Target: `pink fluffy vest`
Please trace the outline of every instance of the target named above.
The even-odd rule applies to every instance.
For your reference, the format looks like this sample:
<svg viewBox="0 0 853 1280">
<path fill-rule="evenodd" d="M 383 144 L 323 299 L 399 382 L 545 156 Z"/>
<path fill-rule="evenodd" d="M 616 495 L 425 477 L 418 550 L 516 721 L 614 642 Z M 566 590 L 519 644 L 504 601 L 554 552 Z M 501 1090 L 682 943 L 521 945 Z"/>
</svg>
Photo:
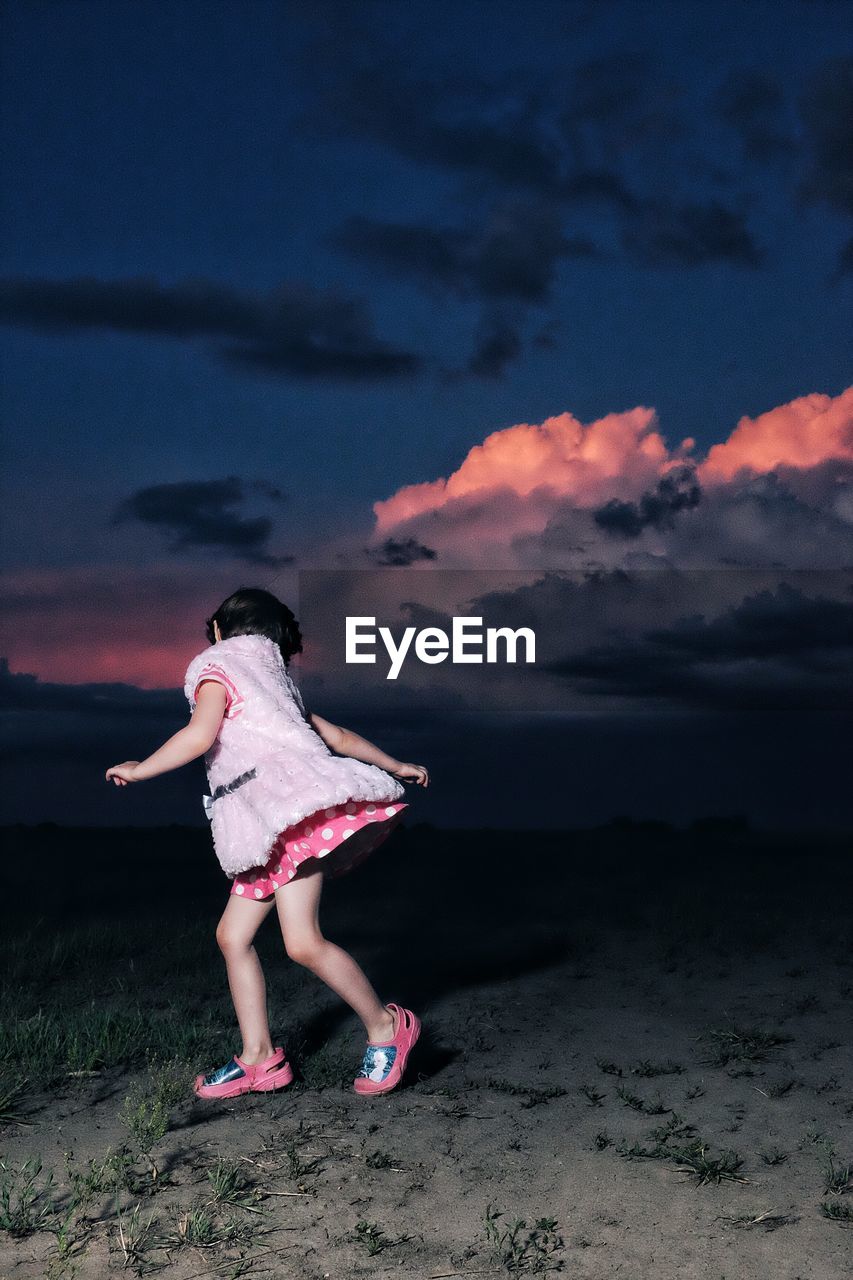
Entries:
<svg viewBox="0 0 853 1280">
<path fill-rule="evenodd" d="M 193 710 L 198 686 L 203 678 L 223 683 L 230 697 L 218 736 L 204 757 L 210 793 L 202 798 L 211 824 L 216 856 L 228 876 L 266 864 L 278 833 L 318 810 L 354 799 L 389 803 L 402 797 L 405 788 L 387 772 L 375 766 L 333 753 L 306 719 L 302 698 L 274 641 L 260 634 L 229 637 L 206 648 L 191 661 L 185 675 L 184 691 Z"/>
</svg>

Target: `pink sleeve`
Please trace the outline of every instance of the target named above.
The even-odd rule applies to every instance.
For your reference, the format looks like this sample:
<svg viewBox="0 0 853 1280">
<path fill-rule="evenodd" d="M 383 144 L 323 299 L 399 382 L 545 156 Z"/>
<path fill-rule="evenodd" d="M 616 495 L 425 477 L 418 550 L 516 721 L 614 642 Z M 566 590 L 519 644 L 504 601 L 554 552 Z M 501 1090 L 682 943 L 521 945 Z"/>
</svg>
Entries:
<svg viewBox="0 0 853 1280">
<path fill-rule="evenodd" d="M 196 679 L 193 694 L 193 702 L 197 697 L 198 689 L 203 681 L 210 680 L 221 684 L 225 689 L 227 698 L 225 711 L 226 717 L 231 715 L 232 707 L 242 705 L 243 700 L 232 680 L 220 666 L 210 663 L 201 670 Z"/>
</svg>

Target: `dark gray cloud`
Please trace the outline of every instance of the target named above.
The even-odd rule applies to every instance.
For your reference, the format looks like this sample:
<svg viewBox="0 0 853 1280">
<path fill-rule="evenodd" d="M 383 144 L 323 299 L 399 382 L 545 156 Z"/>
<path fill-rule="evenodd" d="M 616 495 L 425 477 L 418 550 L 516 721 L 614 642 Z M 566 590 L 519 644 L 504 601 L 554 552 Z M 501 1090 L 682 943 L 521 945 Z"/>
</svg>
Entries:
<svg viewBox="0 0 853 1280">
<path fill-rule="evenodd" d="M 520 356 L 523 346 L 520 333 L 510 319 L 498 314 L 485 314 L 479 326 L 475 347 L 464 369 L 458 374 L 452 373 L 449 381 L 458 376 L 497 379 L 502 378 L 508 366 Z"/>
<path fill-rule="evenodd" d="M 796 586 L 781 581 L 776 589 L 760 590 L 708 620 L 704 614 L 685 615 L 668 626 L 624 633 L 609 642 L 599 643 L 547 664 L 547 670 L 565 678 L 575 688 L 593 696 L 671 700 L 688 706 L 722 710 L 783 709 L 822 709 L 840 712 L 853 712 L 853 689 L 849 676 L 853 660 L 853 600 L 811 596 Z"/>
<path fill-rule="evenodd" d="M 584 167 L 595 154 L 613 163 L 627 152 L 646 146 L 670 145 L 685 135 L 685 127 L 681 106 L 682 89 L 678 84 L 665 80 L 650 54 L 636 50 L 622 49 L 595 56 L 579 63 L 569 73 L 565 90 L 566 101 L 557 118 L 561 133 L 568 145 L 575 176 L 582 176 Z M 615 204 L 629 208 L 633 198 L 621 182 L 617 182 L 611 191 L 602 190 L 601 195 L 609 194 Z"/>
<path fill-rule="evenodd" d="M 168 717 L 181 710 L 185 702 L 181 691 L 164 689 L 145 690 L 130 684 L 118 682 L 98 682 L 71 684 L 45 681 L 33 674 L 10 671 L 8 658 L 0 656 L 0 708 L 12 712 L 47 712 L 80 713 L 98 718 L 101 723 L 105 717 L 114 721 L 116 726 L 141 714 Z"/>
<path fill-rule="evenodd" d="M 627 252 L 644 266 L 691 267 L 714 261 L 726 261 L 735 265 L 755 268 L 763 262 L 765 255 L 756 243 L 746 224 L 744 215 L 730 209 L 716 199 L 701 203 L 690 201 L 677 204 L 655 197 L 643 202 L 630 223 L 623 227 L 622 242 Z"/>
<path fill-rule="evenodd" d="M 784 119 L 786 100 L 776 77 L 765 69 L 743 69 L 730 72 L 718 89 L 715 99 L 715 105 L 721 117 L 739 133 L 741 140 L 744 160 L 765 162 L 791 153 L 795 146 Z"/>
<path fill-rule="evenodd" d="M 505 198 L 493 208 L 481 228 L 468 229 L 382 222 L 361 216 L 350 218 L 331 238 L 336 246 L 376 264 L 394 274 L 412 277 L 431 294 L 444 290 L 484 303 L 473 350 L 465 367 L 446 374 L 450 381 L 462 377 L 499 378 L 522 351 L 525 308 L 548 302 L 560 258 L 594 256 L 598 250 L 587 236 L 566 237 L 562 229 L 563 214 L 555 202 L 544 198 Z M 516 306 L 511 315 L 504 304 Z"/>
<path fill-rule="evenodd" d="M 847 55 L 829 59 L 811 73 L 799 98 L 799 106 L 804 128 L 807 153 L 807 169 L 799 188 L 801 198 L 811 201 L 820 201 L 843 213 L 853 214 L 853 56 Z"/>
<path fill-rule="evenodd" d="M 213 339 L 215 356 L 235 367 L 294 378 L 357 381 L 392 378 L 416 373 L 422 365 L 417 355 L 391 347 L 376 338 L 365 302 L 303 284 L 284 284 L 264 295 L 240 291 L 205 280 L 190 280 L 169 287 L 149 278 L 109 281 L 80 277 L 63 280 L 13 278 L 0 281 L 0 322 L 52 332 L 97 328 L 161 335 L 184 341 Z"/>
<path fill-rule="evenodd" d="M 364 549 L 366 554 L 375 565 L 387 567 L 404 567 L 423 560 L 433 560 L 437 558 L 437 551 L 412 538 L 401 539 L 387 538 L 379 546 Z"/>
<path fill-rule="evenodd" d="M 473 230 L 382 222 L 361 216 L 351 217 L 333 237 L 334 244 L 396 273 L 416 277 L 431 288 L 440 284 L 464 297 L 510 298 L 534 304 L 546 300 L 561 257 L 594 257 L 597 248 L 588 237 L 567 238 L 562 231 L 562 212 L 552 201 L 515 199 L 497 204 L 483 226 Z"/>
<path fill-rule="evenodd" d="M 192 546 L 218 548 L 250 563 L 278 566 L 293 562 L 293 556 L 275 556 L 265 549 L 274 525 L 266 516 L 244 518 L 235 508 L 245 501 L 247 485 L 238 477 L 230 476 L 219 480 L 169 483 L 142 488 L 121 502 L 113 515 L 113 524 L 137 521 L 171 535 L 170 551 L 179 553 Z M 283 497 L 280 490 L 261 481 L 250 485 L 278 501 Z"/>
<path fill-rule="evenodd" d="M 660 531 L 673 528 L 676 512 L 697 506 L 701 498 L 701 488 L 696 477 L 695 467 L 686 466 L 675 469 L 661 478 L 654 490 L 644 493 L 638 503 L 612 499 L 593 512 L 595 523 L 607 532 L 623 537 L 636 538 L 648 526 Z"/>
<path fill-rule="evenodd" d="M 522 101 L 507 102 L 501 120 L 489 119 L 480 102 L 471 110 L 471 98 L 480 96 L 476 84 L 455 85 L 439 77 L 429 78 L 405 74 L 397 57 L 373 57 L 367 64 L 355 67 L 349 62 L 329 67 L 330 75 L 316 84 L 317 102 L 303 115 L 302 126 L 325 134 L 361 134 L 384 145 L 416 163 L 483 176 L 501 186 L 530 189 L 546 195 L 559 195 L 563 187 L 563 148 L 548 135 L 536 113 Z M 468 98 L 465 118 L 459 119 L 459 101 Z"/>
</svg>

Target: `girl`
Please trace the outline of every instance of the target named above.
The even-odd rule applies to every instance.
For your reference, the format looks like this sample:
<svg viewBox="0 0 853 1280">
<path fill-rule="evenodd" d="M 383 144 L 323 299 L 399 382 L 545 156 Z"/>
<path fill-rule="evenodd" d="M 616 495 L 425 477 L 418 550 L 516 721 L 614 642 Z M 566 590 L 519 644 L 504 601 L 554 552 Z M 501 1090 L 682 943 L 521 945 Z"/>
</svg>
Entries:
<svg viewBox="0 0 853 1280">
<path fill-rule="evenodd" d="M 289 659 L 303 647 L 295 615 L 265 589 L 241 588 L 224 601 L 207 622 L 208 646 L 189 663 L 183 687 L 192 711 L 191 721 L 144 761 L 126 761 L 105 771 L 117 787 L 148 779 L 204 756 L 211 794 L 203 797 L 218 860 L 232 881 L 229 899 L 216 931 L 242 1036 L 242 1051 L 223 1066 L 195 1079 L 195 1093 L 202 1098 L 231 1097 L 250 1091 L 268 1091 L 290 1084 L 294 1074 L 282 1048 L 273 1048 L 267 1017 L 265 980 L 252 939 L 275 904 L 288 956 L 313 971 L 359 1014 L 367 1032 L 367 1048 L 352 1087 L 360 1094 L 385 1093 L 399 1083 L 422 1026 L 414 1012 L 391 1002 L 384 1006 L 356 960 L 320 933 L 318 914 L 323 878 L 341 876 L 361 863 L 394 829 L 406 808 L 400 779 L 428 786 L 428 771 L 422 766 L 399 762 L 356 734 L 307 711 L 288 669 Z"/>
</svg>

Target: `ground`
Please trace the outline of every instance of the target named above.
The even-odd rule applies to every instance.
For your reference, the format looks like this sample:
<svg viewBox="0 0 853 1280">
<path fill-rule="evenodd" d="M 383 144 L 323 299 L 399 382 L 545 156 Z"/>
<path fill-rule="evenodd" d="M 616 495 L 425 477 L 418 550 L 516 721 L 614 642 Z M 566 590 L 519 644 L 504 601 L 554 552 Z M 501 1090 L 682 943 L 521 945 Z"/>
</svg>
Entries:
<svg viewBox="0 0 853 1280">
<path fill-rule="evenodd" d="M 278 1094 L 203 1104 L 189 1090 L 192 1074 L 224 1061 L 237 1046 L 223 967 L 212 935 L 226 887 L 202 831 L 67 831 L 49 826 L 8 829 L 4 882 L 0 1276 L 13 1278 L 167 1273 L 172 1278 L 246 1275 L 338 1280 L 381 1274 L 415 1279 L 557 1273 L 579 1280 L 693 1277 L 706 1280 L 841 1280 L 853 1270 L 853 1156 L 851 865 L 849 839 L 830 833 L 761 833 L 736 820 L 699 822 L 687 831 L 623 820 L 586 832 L 446 832 L 422 824 L 401 828 L 368 864 L 324 888 L 324 932 L 357 955 L 383 997 L 415 1009 L 425 1026 L 403 1087 L 379 1098 L 359 1098 L 350 1087 L 365 1041 L 354 1015 L 314 976 L 285 958 L 273 916 L 261 937 L 274 1027 L 297 1069 L 297 1082 Z M 172 891 L 189 873 L 198 888 L 191 901 Z"/>
</svg>

